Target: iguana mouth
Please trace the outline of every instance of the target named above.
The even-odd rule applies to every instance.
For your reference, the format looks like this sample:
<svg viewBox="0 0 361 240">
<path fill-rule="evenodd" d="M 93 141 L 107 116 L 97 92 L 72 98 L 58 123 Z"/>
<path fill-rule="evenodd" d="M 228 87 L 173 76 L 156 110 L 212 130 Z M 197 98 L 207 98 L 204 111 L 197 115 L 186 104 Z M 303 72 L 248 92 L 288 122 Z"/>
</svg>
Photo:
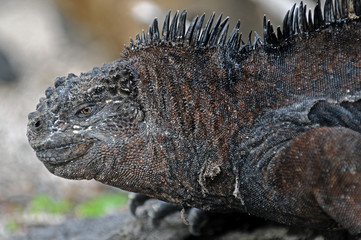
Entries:
<svg viewBox="0 0 361 240">
<path fill-rule="evenodd" d="M 38 148 L 38 150 L 35 150 L 37 156 L 42 162 L 52 164 L 60 164 L 65 163 L 78 158 L 86 154 L 93 143 L 89 141 L 87 142 L 80 142 L 68 144 L 68 145 L 51 148 L 47 148 L 45 149 Z"/>
</svg>

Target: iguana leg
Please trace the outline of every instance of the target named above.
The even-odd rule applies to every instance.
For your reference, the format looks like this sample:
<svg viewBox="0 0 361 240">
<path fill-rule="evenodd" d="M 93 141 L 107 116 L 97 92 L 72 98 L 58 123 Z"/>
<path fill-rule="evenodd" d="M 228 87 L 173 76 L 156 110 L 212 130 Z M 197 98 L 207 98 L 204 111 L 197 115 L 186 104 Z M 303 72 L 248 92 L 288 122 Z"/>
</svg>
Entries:
<svg viewBox="0 0 361 240">
<path fill-rule="evenodd" d="M 297 207 L 298 211 L 303 213 L 306 217 L 317 219 L 317 208 L 313 211 L 309 206 L 313 203 L 325 213 L 352 234 L 361 233 L 361 134 L 348 128 L 340 127 L 321 127 L 319 128 L 310 130 L 302 134 L 290 142 L 286 148 L 277 154 L 268 167 L 268 179 L 278 191 L 280 195 L 289 195 L 289 197 L 304 199 L 308 195 L 308 199 L 300 203 Z"/>
<path fill-rule="evenodd" d="M 208 219 L 208 214 L 201 210 L 196 208 L 190 208 L 182 209 L 182 207 L 172 204 L 158 200 L 152 204 L 150 208 L 145 210 L 153 225 L 158 226 L 161 221 L 168 216 L 176 212 L 181 211 L 181 216 L 184 223 L 188 225 L 189 231 L 192 235 L 200 235 L 202 227 L 204 226 Z M 143 194 L 133 193 L 129 193 L 129 205 L 131 213 L 135 216 L 138 216 L 137 211 L 138 208 L 144 205 L 147 200 L 154 199 Z"/>
<path fill-rule="evenodd" d="M 167 203 L 163 201 L 158 200 L 154 203 L 150 207 L 145 210 L 152 223 L 153 226 L 158 226 L 162 220 L 173 213 L 181 211 L 182 221 L 187 224 L 189 229 L 189 232 L 194 235 L 200 235 L 200 231 L 204 224 L 207 220 L 207 214 L 203 211 L 199 209 L 195 208 L 191 208 L 183 209 L 179 206 L 173 204 Z M 138 208 L 144 205 L 147 200 L 154 199 L 143 194 L 133 193 L 129 193 L 129 204 L 130 210 L 133 215 L 137 217 L 138 216 L 137 211 Z"/>
<path fill-rule="evenodd" d="M 168 216 L 176 212 L 181 212 L 181 216 L 184 223 L 188 225 L 188 229 L 191 234 L 196 236 L 203 235 L 211 235 L 217 233 L 225 232 L 231 229 L 239 228 L 240 224 L 237 223 L 249 223 L 250 216 L 237 213 L 232 213 L 228 214 L 224 213 L 216 213 L 206 212 L 196 208 L 183 208 L 179 206 L 162 201 L 151 198 L 142 194 L 134 193 L 130 193 L 129 196 L 130 201 L 129 203 L 132 214 L 137 217 L 146 215 L 155 228 Z M 144 206 L 148 200 L 152 200 L 154 202 L 148 206 Z M 144 207 L 143 211 L 137 211 L 138 207 Z M 257 217 L 257 224 L 261 221 Z"/>
<path fill-rule="evenodd" d="M 181 210 L 181 207 L 180 207 L 176 205 L 172 204 L 162 201 L 158 200 L 155 204 L 152 204 L 152 206 L 150 210 L 148 211 L 148 215 L 151 219 L 152 225 L 154 226 L 158 226 L 163 219 L 172 214 Z"/>
</svg>

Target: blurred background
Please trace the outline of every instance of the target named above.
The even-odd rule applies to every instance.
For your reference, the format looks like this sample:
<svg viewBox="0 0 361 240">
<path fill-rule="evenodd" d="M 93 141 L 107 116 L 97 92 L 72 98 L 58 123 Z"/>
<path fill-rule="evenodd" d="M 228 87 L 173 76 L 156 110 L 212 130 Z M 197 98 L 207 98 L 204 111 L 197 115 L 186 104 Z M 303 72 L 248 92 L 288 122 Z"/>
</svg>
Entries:
<svg viewBox="0 0 361 240">
<path fill-rule="evenodd" d="M 59 223 L 70 218 L 104 215 L 113 207 L 115 212 L 126 200 L 119 190 L 91 181 L 75 181 L 62 179 L 49 173 L 36 157 L 29 145 L 26 136 L 27 114 L 34 110 L 39 98 L 43 96 L 46 88 L 52 86 L 56 77 L 66 75 L 71 72 L 77 74 L 91 70 L 95 66 L 100 66 L 105 63 L 117 59 L 124 46 L 128 44 L 130 36 L 134 38 L 137 33 L 148 27 L 154 17 L 158 17 L 161 26 L 165 15 L 169 9 L 173 11 L 187 9 L 189 19 L 204 12 L 209 16 L 214 11 L 230 17 L 231 27 L 239 18 L 241 22 L 241 30 L 246 39 L 250 31 L 255 30 L 262 36 L 262 21 L 265 13 L 275 26 L 280 25 L 285 14 L 293 5 L 293 0 L 176 0 L 170 1 L 160 0 L 47 0 L 0 0 L 0 163 L 0 239 L 13 234 L 25 233 L 29 227 Z M 304 1 L 308 7 L 314 7 L 316 1 Z"/>
</svg>

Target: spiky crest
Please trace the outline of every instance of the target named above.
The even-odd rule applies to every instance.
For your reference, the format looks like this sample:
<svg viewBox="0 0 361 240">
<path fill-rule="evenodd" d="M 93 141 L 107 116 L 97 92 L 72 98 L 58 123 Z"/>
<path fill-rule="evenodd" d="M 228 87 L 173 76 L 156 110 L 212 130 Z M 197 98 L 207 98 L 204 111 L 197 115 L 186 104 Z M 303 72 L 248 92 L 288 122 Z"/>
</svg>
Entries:
<svg viewBox="0 0 361 240">
<path fill-rule="evenodd" d="M 167 14 L 164 21 L 161 36 L 159 33 L 158 24 L 158 20 L 154 19 L 153 23 L 148 28 L 147 35 L 144 31 L 136 36 L 136 40 L 131 39 L 129 49 L 141 49 L 149 46 L 162 44 L 176 46 L 198 48 L 206 48 L 215 46 L 223 47 L 243 53 L 261 46 L 277 48 L 282 45 L 287 44 L 287 40 L 298 34 L 306 34 L 317 31 L 331 24 L 340 23 L 356 19 L 360 19 L 361 11 L 361 0 L 325 0 L 323 15 L 322 13 L 320 0 L 318 2 L 313 12 L 313 19 L 311 9 L 307 10 L 307 6 L 301 2 L 297 8 L 295 3 L 292 8 L 285 15 L 282 28 L 278 26 L 276 32 L 271 23 L 264 15 L 263 28 L 264 41 L 257 33 L 252 44 L 252 32 L 250 33 L 247 43 L 244 43 L 239 32 L 240 23 L 239 20 L 227 38 L 229 25 L 227 16 L 222 22 L 222 13 L 217 19 L 212 28 L 212 24 L 215 17 L 215 12 L 210 17 L 203 28 L 205 14 L 197 16 L 192 20 L 188 28 L 186 30 L 186 17 L 187 13 L 185 10 L 179 15 L 178 10 L 174 15 L 170 23 L 170 10 Z"/>
</svg>

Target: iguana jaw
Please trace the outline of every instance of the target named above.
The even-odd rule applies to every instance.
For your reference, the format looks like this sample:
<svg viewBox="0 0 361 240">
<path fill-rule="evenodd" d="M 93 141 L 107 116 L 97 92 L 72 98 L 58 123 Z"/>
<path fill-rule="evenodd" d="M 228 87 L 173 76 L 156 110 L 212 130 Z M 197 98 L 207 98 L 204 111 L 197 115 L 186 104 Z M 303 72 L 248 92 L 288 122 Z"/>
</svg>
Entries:
<svg viewBox="0 0 361 240">
<path fill-rule="evenodd" d="M 80 130 L 78 134 L 74 134 L 74 130 L 70 130 L 62 132 L 58 131 L 51 133 L 49 131 L 45 131 L 41 134 L 37 134 L 31 131 L 31 127 L 29 127 L 28 134 L 30 144 L 36 153 L 36 155 L 39 159 L 51 173 L 64 178 L 73 179 L 92 179 L 102 170 L 94 166 L 93 166 L 97 159 L 93 157 L 97 154 L 99 140 L 91 136 L 84 130 Z M 28 124 L 31 125 L 32 121 Z"/>
<path fill-rule="evenodd" d="M 90 141 L 85 141 L 81 142 L 71 143 L 67 145 L 54 146 L 56 147 L 42 149 L 42 147 L 34 147 L 37 156 L 42 162 L 50 164 L 63 164 L 76 159 L 84 155 L 88 152 L 89 148 L 94 144 Z"/>
<path fill-rule="evenodd" d="M 37 117 L 29 122 L 27 135 L 29 139 L 29 143 L 36 153 L 37 157 L 45 164 L 50 164 L 54 165 L 65 164 L 70 161 L 75 160 L 87 154 L 89 150 L 98 139 L 90 136 L 91 128 L 84 129 L 80 129 L 81 127 L 76 125 L 68 128 L 68 124 L 63 123 L 63 126 L 55 126 L 48 121 L 47 128 L 37 129 L 34 127 L 40 122 Z M 52 119 L 52 116 L 46 116 L 47 119 Z M 41 120 L 43 125 L 47 121 Z M 73 130 L 76 126 L 78 130 Z"/>
</svg>

